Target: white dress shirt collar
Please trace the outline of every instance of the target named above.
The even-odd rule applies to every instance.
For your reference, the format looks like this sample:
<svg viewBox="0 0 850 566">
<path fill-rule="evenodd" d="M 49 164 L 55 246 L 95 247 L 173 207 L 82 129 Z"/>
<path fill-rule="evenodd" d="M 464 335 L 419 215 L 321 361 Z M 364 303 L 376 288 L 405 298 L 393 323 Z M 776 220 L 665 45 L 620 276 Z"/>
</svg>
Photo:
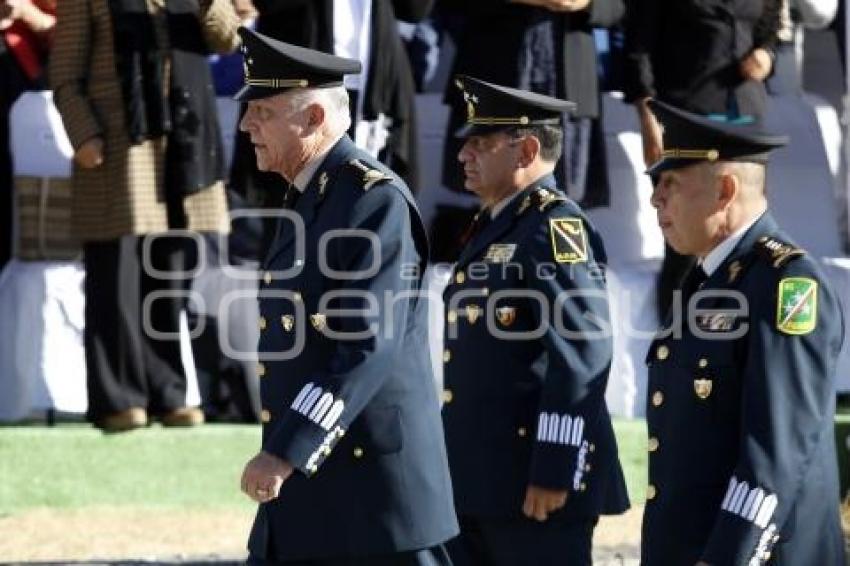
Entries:
<svg viewBox="0 0 850 566">
<path fill-rule="evenodd" d="M 716 271 L 732 252 L 748 230 L 761 218 L 764 213 L 755 217 L 724 240 L 708 253 L 701 262 L 702 268 L 709 277 Z"/>
<path fill-rule="evenodd" d="M 518 191 L 504 198 L 490 208 L 490 214 L 491 220 L 496 218 L 522 191 Z"/>
</svg>

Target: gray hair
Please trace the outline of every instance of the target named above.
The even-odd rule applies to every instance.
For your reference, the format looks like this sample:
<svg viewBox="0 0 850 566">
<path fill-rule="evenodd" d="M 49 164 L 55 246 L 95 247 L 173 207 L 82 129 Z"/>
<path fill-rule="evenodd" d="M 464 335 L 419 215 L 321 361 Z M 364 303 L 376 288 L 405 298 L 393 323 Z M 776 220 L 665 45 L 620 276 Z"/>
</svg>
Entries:
<svg viewBox="0 0 850 566">
<path fill-rule="evenodd" d="M 521 126 L 509 128 L 507 132 L 510 137 L 515 138 L 520 138 L 524 136 L 534 136 L 540 141 L 540 155 L 544 162 L 555 163 L 562 157 L 563 139 L 563 130 L 561 125 L 555 125 L 541 124 L 537 125 Z"/>
<path fill-rule="evenodd" d="M 351 117 L 349 107 L 349 98 L 348 93 L 344 86 L 337 86 L 328 88 L 306 88 L 293 91 L 289 98 L 290 107 L 295 111 L 300 112 L 312 104 L 319 104 L 326 110 L 326 124 L 331 128 L 339 132 L 347 131 L 351 123 Z"/>
<path fill-rule="evenodd" d="M 744 187 L 752 187 L 761 190 L 765 189 L 766 175 L 766 169 L 764 164 L 753 162 L 724 161 L 711 164 L 708 169 L 713 176 L 718 176 L 726 174 L 733 174 L 737 176 Z"/>
</svg>

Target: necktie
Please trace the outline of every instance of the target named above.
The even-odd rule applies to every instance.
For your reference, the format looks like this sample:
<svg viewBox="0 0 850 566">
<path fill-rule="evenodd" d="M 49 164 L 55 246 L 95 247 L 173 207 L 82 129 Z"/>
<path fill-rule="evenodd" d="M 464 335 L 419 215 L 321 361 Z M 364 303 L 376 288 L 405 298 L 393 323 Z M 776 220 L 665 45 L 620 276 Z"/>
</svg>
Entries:
<svg viewBox="0 0 850 566">
<path fill-rule="evenodd" d="M 707 274 L 701 265 L 694 265 L 683 280 L 681 285 L 683 301 L 687 301 L 691 296 L 699 290 L 700 286 L 704 283 L 708 276 Z"/>
<path fill-rule="evenodd" d="M 473 238 L 483 230 L 491 221 L 491 216 L 488 209 L 481 209 L 475 216 L 466 230 L 461 236 L 459 243 L 461 249 L 470 243 Z"/>
<path fill-rule="evenodd" d="M 286 190 L 283 198 L 282 205 L 283 209 L 294 209 L 298 199 L 301 193 L 294 184 L 290 184 Z"/>
</svg>

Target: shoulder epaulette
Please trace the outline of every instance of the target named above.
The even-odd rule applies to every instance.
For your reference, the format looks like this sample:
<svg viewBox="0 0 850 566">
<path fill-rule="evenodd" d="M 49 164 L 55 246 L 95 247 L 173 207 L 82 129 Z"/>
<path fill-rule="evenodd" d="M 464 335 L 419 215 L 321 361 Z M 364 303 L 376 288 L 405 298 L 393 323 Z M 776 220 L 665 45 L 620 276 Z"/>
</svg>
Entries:
<svg viewBox="0 0 850 566">
<path fill-rule="evenodd" d="M 377 169 L 370 168 L 357 159 L 348 160 L 348 164 L 356 168 L 362 172 L 362 181 L 364 191 L 368 191 L 376 184 L 380 182 L 392 180 L 392 177 Z"/>
<path fill-rule="evenodd" d="M 553 190 L 543 187 L 539 187 L 532 190 L 524 199 L 517 211 L 517 215 L 521 215 L 532 205 L 538 208 L 540 212 L 544 212 L 558 203 L 568 201 L 565 197 L 560 195 Z"/>
<path fill-rule="evenodd" d="M 771 263 L 773 267 L 778 268 L 783 266 L 793 259 L 803 256 L 806 252 L 802 249 L 771 236 L 761 236 L 754 247 L 761 257 Z"/>
</svg>

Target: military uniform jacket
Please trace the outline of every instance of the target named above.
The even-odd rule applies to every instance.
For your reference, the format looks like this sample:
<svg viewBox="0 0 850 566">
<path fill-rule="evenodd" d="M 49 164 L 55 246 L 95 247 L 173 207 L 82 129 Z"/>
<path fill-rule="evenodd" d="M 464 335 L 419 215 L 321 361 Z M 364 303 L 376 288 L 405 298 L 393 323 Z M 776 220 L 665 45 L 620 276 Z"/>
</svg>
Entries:
<svg viewBox="0 0 850 566">
<path fill-rule="evenodd" d="M 260 292 L 261 335 L 259 345 L 263 423 L 262 448 L 298 468 L 283 486 L 278 499 L 259 507 L 248 545 L 253 557 L 295 560 L 380 555 L 432 546 L 451 538 L 457 532 L 437 397 L 427 349 L 427 301 L 418 297 L 427 256 L 427 243 L 420 216 L 404 183 L 343 137 L 328 154 L 294 208 L 296 220 L 305 230 L 298 236 L 292 221 L 282 218 L 278 235 L 267 256 Z"/>
<path fill-rule="evenodd" d="M 522 192 L 468 243 L 462 252 L 453 278 L 444 294 L 446 311 L 443 418 L 458 515 L 500 518 L 519 518 L 528 484 L 569 491 L 567 504 L 549 520 L 569 520 L 625 511 L 628 501 L 612 426 L 604 398 L 612 355 L 612 345 L 603 265 L 606 259 L 602 241 L 577 206 L 554 190 L 554 179 L 548 175 Z"/>
<path fill-rule="evenodd" d="M 703 283 L 696 310 L 691 310 L 692 323 L 667 322 L 665 331 L 682 327 L 679 339 L 672 331 L 654 341 L 648 354 L 649 376 L 647 416 L 649 439 L 649 483 L 643 528 L 642 564 L 649 566 L 693 565 L 700 559 L 717 566 L 773 564 L 788 565 L 845 566 L 844 547 L 838 512 L 839 493 L 833 430 L 835 394 L 835 364 L 845 331 L 839 304 L 814 261 L 787 241 L 767 212 L 745 235 L 722 265 Z"/>
</svg>

